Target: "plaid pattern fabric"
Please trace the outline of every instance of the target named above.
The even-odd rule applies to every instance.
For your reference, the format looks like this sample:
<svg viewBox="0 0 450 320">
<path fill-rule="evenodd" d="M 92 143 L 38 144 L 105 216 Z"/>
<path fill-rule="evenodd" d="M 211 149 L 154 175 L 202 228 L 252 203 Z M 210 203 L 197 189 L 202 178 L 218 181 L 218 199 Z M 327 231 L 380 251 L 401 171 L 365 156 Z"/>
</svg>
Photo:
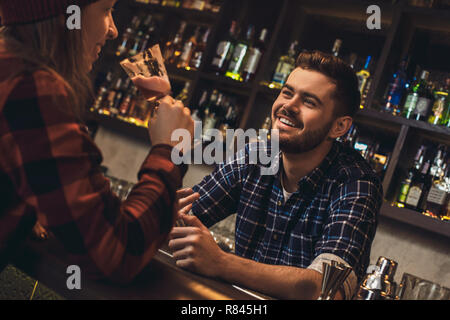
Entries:
<svg viewBox="0 0 450 320">
<path fill-rule="evenodd" d="M 181 187 L 182 178 L 188 168 L 184 165 L 176 166 L 170 161 L 171 147 L 163 145 L 154 146 L 139 171 L 139 181 L 123 203 L 110 190 L 109 180 L 105 178 L 100 169 L 102 158 L 100 151 L 90 137 L 85 127 L 75 122 L 75 118 L 68 113 L 67 94 L 62 84 L 46 72 L 40 71 L 24 75 L 13 80 L 6 80 L 8 75 L 18 65 L 18 61 L 3 54 L 0 58 L 0 195 L 0 266 L 5 265 L 15 250 L 29 234 L 36 219 L 60 240 L 72 258 L 71 262 L 80 265 L 84 274 L 89 274 L 93 277 L 108 277 L 126 283 L 145 266 L 165 239 L 173 224 L 173 207 L 176 190 Z"/>
<path fill-rule="evenodd" d="M 352 266 L 358 278 L 362 278 L 369 263 L 371 244 L 376 232 L 378 212 L 382 203 L 383 193 L 379 178 L 369 165 L 355 150 L 345 147 L 338 142 L 334 142 L 332 149 L 320 165 L 298 183 L 298 189 L 285 203 L 280 179 L 281 169 L 274 175 L 261 175 L 259 165 L 249 163 L 249 152 L 255 148 L 265 147 L 258 144 L 251 144 L 237 154 L 234 159 L 218 166 L 214 172 L 193 188 L 202 197 L 194 203 L 192 211 L 208 227 L 232 214 L 237 213 L 235 232 L 235 251 L 237 255 L 263 263 L 294 266 L 305 268 L 318 256 L 323 253 L 330 253 L 340 257 Z M 277 158 L 282 169 L 281 152 Z"/>
</svg>

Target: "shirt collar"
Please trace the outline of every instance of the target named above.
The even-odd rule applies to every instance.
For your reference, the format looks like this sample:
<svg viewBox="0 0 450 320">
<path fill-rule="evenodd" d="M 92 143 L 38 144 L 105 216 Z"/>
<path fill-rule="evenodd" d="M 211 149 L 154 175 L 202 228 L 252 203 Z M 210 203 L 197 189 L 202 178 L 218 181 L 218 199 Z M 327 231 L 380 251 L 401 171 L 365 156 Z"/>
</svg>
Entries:
<svg viewBox="0 0 450 320">
<path fill-rule="evenodd" d="M 298 183 L 298 187 L 301 192 L 307 194 L 311 194 L 317 189 L 321 182 L 323 177 L 328 171 L 334 161 L 339 153 L 341 148 L 339 142 L 333 141 L 332 147 L 324 159 L 319 166 L 314 169 L 308 174 L 301 179 Z M 282 168 L 282 162 L 281 151 L 279 158 L 280 164 L 280 169 Z M 281 179 L 282 170 L 278 170 L 278 179 Z"/>
</svg>

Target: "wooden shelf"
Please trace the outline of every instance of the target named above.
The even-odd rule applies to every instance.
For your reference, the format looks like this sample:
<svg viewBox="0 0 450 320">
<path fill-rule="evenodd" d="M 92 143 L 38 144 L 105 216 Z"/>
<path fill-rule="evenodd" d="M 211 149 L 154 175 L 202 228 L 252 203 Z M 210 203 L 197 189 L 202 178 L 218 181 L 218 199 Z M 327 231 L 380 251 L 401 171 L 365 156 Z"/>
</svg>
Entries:
<svg viewBox="0 0 450 320">
<path fill-rule="evenodd" d="M 214 82 L 223 86 L 223 88 L 230 92 L 245 96 L 249 96 L 252 88 L 252 83 L 248 83 L 237 81 L 227 77 L 207 72 L 200 72 L 200 80 L 205 80 Z"/>
<path fill-rule="evenodd" d="M 88 121 L 94 121 L 101 125 L 105 127 L 125 134 L 144 142 L 150 142 L 149 136 L 147 128 L 141 127 L 131 123 L 124 121 L 120 119 L 100 114 L 96 112 L 89 112 Z"/>
<path fill-rule="evenodd" d="M 215 13 L 210 11 L 182 8 L 183 7 L 178 7 L 163 6 L 155 4 L 148 4 L 131 1 L 130 5 L 134 8 L 141 10 L 146 10 L 153 13 L 159 12 L 160 13 L 174 15 L 184 19 L 191 20 L 195 20 L 201 22 L 205 22 L 214 23 L 220 13 Z"/>
<path fill-rule="evenodd" d="M 430 232 L 444 236 L 450 238 L 450 222 L 440 220 L 435 218 L 429 217 L 419 212 L 405 208 L 401 208 L 391 205 L 385 201 L 382 206 L 380 211 L 380 215 L 398 221 L 411 225 Z"/>
<path fill-rule="evenodd" d="M 387 123 L 391 126 L 396 126 L 400 127 L 404 125 L 413 128 L 419 129 L 428 132 L 436 134 L 448 136 L 450 139 L 450 128 L 430 124 L 424 121 L 420 121 L 408 119 L 400 116 L 395 116 L 391 114 L 378 111 L 373 109 L 366 108 L 361 110 L 357 112 L 356 118 L 364 118 L 369 120 L 373 126 L 378 126 L 384 129 Z"/>
</svg>

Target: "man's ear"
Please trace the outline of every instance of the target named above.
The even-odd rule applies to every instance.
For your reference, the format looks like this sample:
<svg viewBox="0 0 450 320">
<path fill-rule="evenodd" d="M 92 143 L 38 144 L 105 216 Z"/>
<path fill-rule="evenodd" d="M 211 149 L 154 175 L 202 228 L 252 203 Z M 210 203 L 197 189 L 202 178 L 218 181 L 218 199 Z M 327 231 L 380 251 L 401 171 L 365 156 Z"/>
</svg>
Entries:
<svg viewBox="0 0 450 320">
<path fill-rule="evenodd" d="M 334 120 L 333 124 L 328 136 L 331 139 L 335 139 L 344 135 L 345 135 L 352 125 L 353 121 L 353 118 L 349 116 L 341 116 L 343 117 L 339 117 Z"/>
</svg>

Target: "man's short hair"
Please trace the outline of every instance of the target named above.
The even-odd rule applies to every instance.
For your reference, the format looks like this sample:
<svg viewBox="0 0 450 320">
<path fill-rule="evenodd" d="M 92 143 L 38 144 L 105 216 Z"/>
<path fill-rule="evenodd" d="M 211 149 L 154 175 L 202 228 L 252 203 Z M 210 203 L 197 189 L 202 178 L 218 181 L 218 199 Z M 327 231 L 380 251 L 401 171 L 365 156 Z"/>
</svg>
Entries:
<svg viewBox="0 0 450 320">
<path fill-rule="evenodd" d="M 353 69 L 341 59 L 330 54 L 315 50 L 316 51 L 307 51 L 300 53 L 296 61 L 296 67 L 299 67 L 303 69 L 316 71 L 330 78 L 335 83 L 336 87 L 334 95 L 333 94 L 335 104 L 334 117 L 349 116 L 353 117 L 359 109 L 360 103 L 360 93 L 358 87 L 358 79 Z"/>
</svg>

